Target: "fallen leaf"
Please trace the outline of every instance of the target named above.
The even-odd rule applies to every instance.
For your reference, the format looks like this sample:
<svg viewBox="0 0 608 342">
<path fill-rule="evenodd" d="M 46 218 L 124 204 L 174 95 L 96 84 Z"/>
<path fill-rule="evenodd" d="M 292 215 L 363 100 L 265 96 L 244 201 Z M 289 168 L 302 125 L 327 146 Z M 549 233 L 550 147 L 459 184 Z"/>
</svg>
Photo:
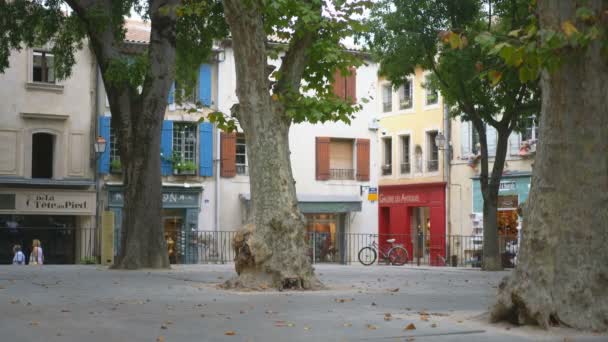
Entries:
<svg viewBox="0 0 608 342">
<path fill-rule="evenodd" d="M 374 301 L 373 303 L 372 301 L 371 306 L 376 306 L 377 305 Z"/>
<path fill-rule="evenodd" d="M 71 311 L 67 309 L 63 309 L 60 311 L 66 313 L 71 312 Z"/>
<path fill-rule="evenodd" d="M 352 327 L 352 324 L 350 323 L 344 323 L 343 326 L 346 327 Z"/>
<path fill-rule="evenodd" d="M 367 329 L 370 330 L 376 330 L 377 328 L 376 326 L 371 324 L 367 324 Z"/>
<path fill-rule="evenodd" d="M 416 339 L 413 337 L 409 337 L 405 340 L 408 342 L 414 341 Z"/>
<path fill-rule="evenodd" d="M 397 288 L 393 288 L 395 289 L 390 289 L 387 291 L 392 292 L 397 292 L 401 289 Z"/>
<path fill-rule="evenodd" d="M 436 328 L 437 326 L 437 324 L 433 323 L 432 325 L 431 323 L 431 328 Z"/>
<path fill-rule="evenodd" d="M 37 321 L 31 321 L 30 324 L 30 326 L 38 326 L 39 324 L 39 322 Z"/>
<path fill-rule="evenodd" d="M 416 328 L 414 324 L 412 323 L 408 324 L 404 329 L 405 330 L 415 330 Z"/>
<path fill-rule="evenodd" d="M 234 331 L 227 331 L 223 334 L 225 335 L 232 336 L 236 335 L 236 332 Z"/>
<path fill-rule="evenodd" d="M 164 342 L 165 340 L 166 339 L 162 336 L 160 336 L 155 340 L 158 342 Z"/>
<path fill-rule="evenodd" d="M 307 331 L 311 329 L 310 327 L 306 326 L 305 325 L 304 330 L 308 330 Z"/>
<path fill-rule="evenodd" d="M 354 298 L 343 298 L 339 299 L 337 297 L 334 301 L 338 303 L 341 303 L 350 302 L 354 300 Z"/>
<path fill-rule="evenodd" d="M 392 316 L 391 313 L 385 313 L 384 318 L 385 321 L 390 321 L 392 320 Z"/>
<path fill-rule="evenodd" d="M 166 330 L 167 328 L 167 326 L 163 324 L 162 326 L 161 324 L 161 329 Z"/>
<path fill-rule="evenodd" d="M 245 314 L 245 310 L 240 310 L 240 314 Z"/>
</svg>

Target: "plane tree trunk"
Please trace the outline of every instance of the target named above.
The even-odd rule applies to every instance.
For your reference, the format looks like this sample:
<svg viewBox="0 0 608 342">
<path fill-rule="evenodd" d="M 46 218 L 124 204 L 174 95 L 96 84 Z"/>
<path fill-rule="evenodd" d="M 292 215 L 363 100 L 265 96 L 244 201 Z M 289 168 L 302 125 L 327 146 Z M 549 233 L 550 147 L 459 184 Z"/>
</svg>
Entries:
<svg viewBox="0 0 608 342">
<path fill-rule="evenodd" d="M 492 320 L 509 320 L 521 324 L 537 324 L 544 327 L 559 324 L 579 329 L 603 331 L 608 329 L 608 209 L 608 95 L 608 66 L 599 42 L 595 42 L 575 59 L 566 59 L 561 67 L 551 75 L 544 74 L 541 81 L 543 99 L 540 120 L 540 142 L 535 160 L 530 196 L 524 211 L 523 237 L 516 270 L 500 284 L 497 302 L 492 311 Z M 560 31 L 560 24 L 575 17 L 575 1 L 537 1 L 541 27 Z M 594 0 L 588 4 L 601 12 L 608 8 L 608 0 Z"/>
<path fill-rule="evenodd" d="M 298 208 L 295 185 L 290 164 L 289 133 L 291 121 L 280 102 L 271 96 L 267 65 L 266 36 L 264 28 L 261 2 L 253 1 L 230 0 L 224 2 L 226 19 L 230 27 L 235 55 L 238 104 L 234 107 L 234 112 L 244 132 L 247 143 L 251 197 L 250 223 L 236 235 L 234 242 L 236 256 L 235 265 L 238 276 L 225 284 L 229 287 L 260 289 L 275 288 L 313 289 L 320 286 L 306 253 L 305 230 L 304 219 Z M 283 59 L 285 74 L 298 87 L 306 62 L 306 46 L 312 42 L 310 35 L 303 35 L 294 45 L 302 45 L 287 53 Z"/>
</svg>

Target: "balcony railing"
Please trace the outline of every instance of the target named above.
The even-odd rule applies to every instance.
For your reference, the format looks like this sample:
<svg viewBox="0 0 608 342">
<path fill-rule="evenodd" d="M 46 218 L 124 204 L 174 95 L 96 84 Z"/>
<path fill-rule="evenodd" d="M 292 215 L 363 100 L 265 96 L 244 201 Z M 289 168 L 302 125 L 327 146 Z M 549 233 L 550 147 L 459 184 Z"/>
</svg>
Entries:
<svg viewBox="0 0 608 342">
<path fill-rule="evenodd" d="M 382 173 L 382 175 L 391 175 L 392 173 L 392 165 L 390 164 L 386 164 L 381 167 Z"/>
<path fill-rule="evenodd" d="M 248 166 L 243 164 L 236 164 L 236 173 L 239 175 L 247 176 L 248 174 Z"/>
<path fill-rule="evenodd" d="M 330 179 L 337 180 L 353 180 L 354 178 L 354 169 L 330 169 L 329 171 L 330 175 Z"/>
<path fill-rule="evenodd" d="M 430 171 L 438 171 L 438 160 L 428 160 L 427 163 L 427 170 Z"/>
<path fill-rule="evenodd" d="M 404 163 L 400 164 L 400 170 L 402 174 L 409 174 L 411 171 L 411 164 L 409 163 Z"/>
</svg>

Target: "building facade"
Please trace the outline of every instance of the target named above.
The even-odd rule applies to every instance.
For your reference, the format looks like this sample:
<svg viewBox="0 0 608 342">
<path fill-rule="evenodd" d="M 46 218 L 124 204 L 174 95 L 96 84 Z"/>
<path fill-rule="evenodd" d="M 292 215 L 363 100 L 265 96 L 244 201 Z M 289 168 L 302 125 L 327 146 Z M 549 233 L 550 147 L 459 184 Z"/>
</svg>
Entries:
<svg viewBox="0 0 608 342">
<path fill-rule="evenodd" d="M 47 264 L 79 263 L 83 257 L 93 255 L 96 248 L 95 235 L 96 195 L 94 185 L 94 168 L 95 162 L 94 141 L 96 66 L 94 57 L 85 43 L 85 48 L 76 52 L 76 63 L 73 67 L 71 76 L 64 80 L 56 79 L 54 72 L 54 57 L 49 47 L 27 48 L 12 53 L 9 59 L 10 67 L 0 74 L 0 149 L 0 263 L 9 263 L 12 259 L 12 245 L 20 244 L 25 254 L 29 255 L 33 239 L 40 239 Z"/>
<path fill-rule="evenodd" d="M 379 232 L 384 243 L 382 236 L 392 237 L 405 246 L 411 258 L 423 258 L 432 264 L 444 263 L 446 252 L 446 182 L 443 155 L 436 143 L 437 136 L 445 133 L 443 102 L 439 92 L 427 85 L 429 74 L 418 68 L 405 85 L 396 88 L 387 80 L 379 79 L 377 112 L 379 112 L 379 154 L 380 164 L 374 172 L 379 174 Z"/>
</svg>

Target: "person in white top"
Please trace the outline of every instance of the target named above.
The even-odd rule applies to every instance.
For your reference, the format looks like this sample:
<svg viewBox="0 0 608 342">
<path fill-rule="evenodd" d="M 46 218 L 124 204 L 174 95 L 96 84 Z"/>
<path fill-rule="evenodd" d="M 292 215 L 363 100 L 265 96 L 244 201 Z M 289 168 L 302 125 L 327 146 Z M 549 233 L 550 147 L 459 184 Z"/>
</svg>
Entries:
<svg viewBox="0 0 608 342">
<path fill-rule="evenodd" d="M 29 265 L 42 265 L 44 260 L 43 253 L 43 249 L 42 251 L 40 240 L 36 239 L 34 239 L 32 243 L 32 252 L 31 252 L 29 261 Z"/>
<path fill-rule="evenodd" d="M 25 256 L 23 252 L 21 250 L 21 246 L 19 245 L 15 245 L 13 248 L 14 255 L 13 262 L 14 265 L 25 265 Z"/>
</svg>

